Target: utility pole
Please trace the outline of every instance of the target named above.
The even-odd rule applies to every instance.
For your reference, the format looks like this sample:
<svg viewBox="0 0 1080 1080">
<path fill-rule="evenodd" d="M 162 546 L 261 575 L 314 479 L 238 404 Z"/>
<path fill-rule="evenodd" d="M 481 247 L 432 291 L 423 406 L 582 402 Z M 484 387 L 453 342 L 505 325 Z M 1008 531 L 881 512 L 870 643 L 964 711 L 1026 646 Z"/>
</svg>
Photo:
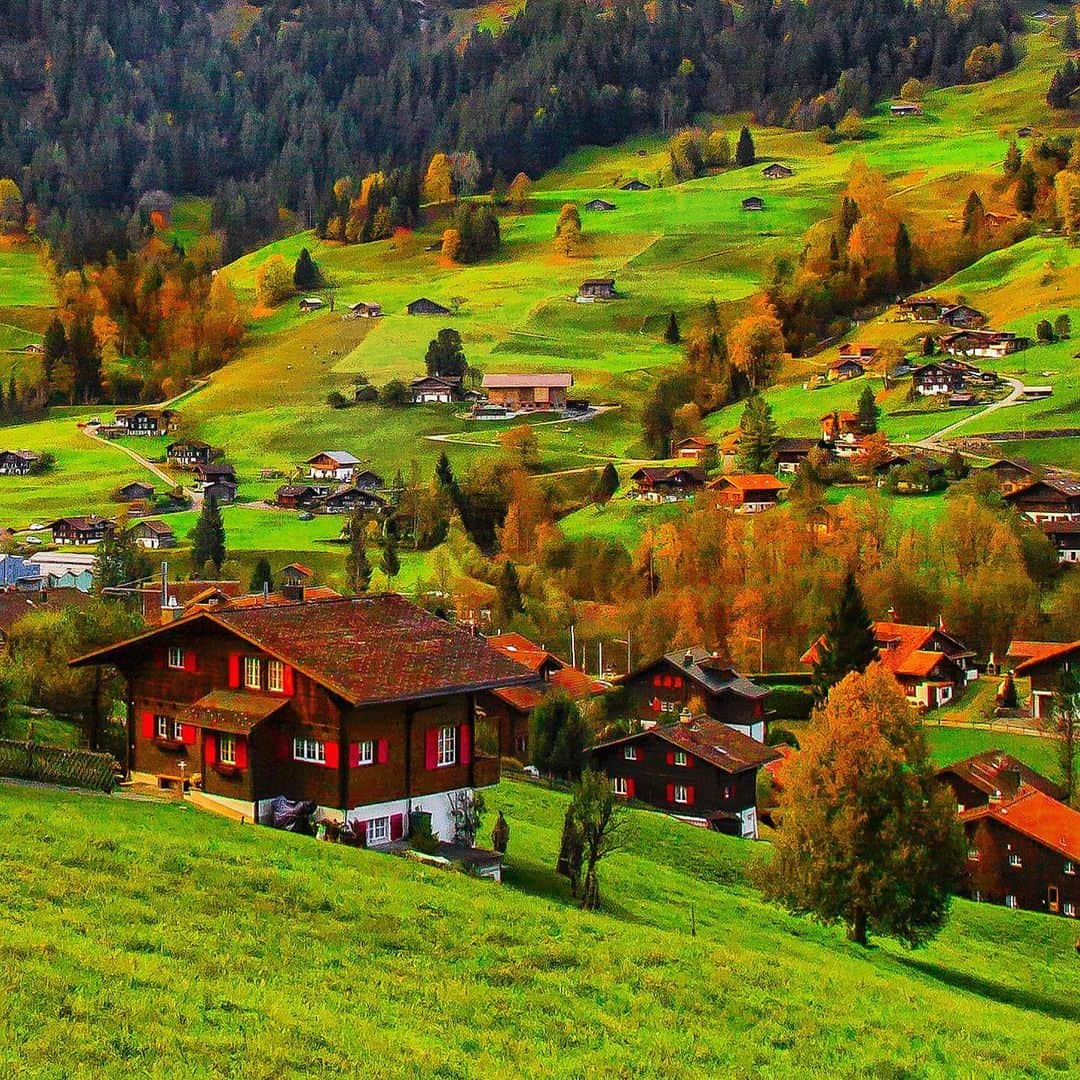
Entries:
<svg viewBox="0 0 1080 1080">
<path fill-rule="evenodd" d="M 575 628 L 573 624 L 570 625 L 570 639 L 571 647 L 572 667 L 576 669 L 576 647 Z"/>
</svg>

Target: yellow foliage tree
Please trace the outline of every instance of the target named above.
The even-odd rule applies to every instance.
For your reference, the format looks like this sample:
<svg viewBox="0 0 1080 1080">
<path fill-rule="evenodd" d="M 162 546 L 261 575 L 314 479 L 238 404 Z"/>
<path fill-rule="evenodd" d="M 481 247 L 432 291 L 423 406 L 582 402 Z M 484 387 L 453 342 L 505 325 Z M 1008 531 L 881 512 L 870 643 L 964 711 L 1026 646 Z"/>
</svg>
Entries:
<svg viewBox="0 0 1080 1080">
<path fill-rule="evenodd" d="M 727 340 L 729 357 L 734 366 L 745 375 L 754 391 L 768 384 L 777 369 L 787 356 L 781 323 L 772 308 L 767 308 L 762 312 L 749 315 L 741 319 L 732 327 Z"/>
<path fill-rule="evenodd" d="M 440 152 L 433 155 L 426 172 L 423 184 L 423 196 L 426 201 L 432 203 L 440 203 L 450 201 L 452 194 L 452 160 L 444 153 Z"/>
<path fill-rule="evenodd" d="M 293 294 L 295 290 L 292 272 L 281 254 L 273 254 L 262 263 L 256 272 L 256 294 L 260 304 L 267 307 L 276 305 Z"/>
</svg>

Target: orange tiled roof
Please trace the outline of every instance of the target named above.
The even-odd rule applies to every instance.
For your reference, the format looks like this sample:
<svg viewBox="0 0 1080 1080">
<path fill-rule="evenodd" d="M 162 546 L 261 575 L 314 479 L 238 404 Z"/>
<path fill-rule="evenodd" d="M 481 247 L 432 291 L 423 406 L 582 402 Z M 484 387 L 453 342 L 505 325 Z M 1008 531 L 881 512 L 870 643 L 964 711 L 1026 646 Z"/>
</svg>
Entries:
<svg viewBox="0 0 1080 1080">
<path fill-rule="evenodd" d="M 487 638 L 488 644 L 499 652 L 534 671 L 538 671 L 546 662 L 550 661 L 565 667 L 564 661 L 519 633 L 509 632 Z"/>
<path fill-rule="evenodd" d="M 1010 642 L 1006 656 L 1022 660 L 1030 660 L 1036 658 L 1040 658 L 1053 653 L 1060 649 L 1063 643 L 1059 642 L 1050 642 L 1015 640 Z"/>
<path fill-rule="evenodd" d="M 1015 668 L 1015 674 L 1025 674 L 1045 662 L 1051 662 L 1065 657 L 1075 651 L 1080 650 L 1080 640 L 1069 643 L 1060 643 L 1054 648 L 1047 650 L 1024 661 Z"/>
<path fill-rule="evenodd" d="M 783 489 L 785 485 L 774 476 L 770 474 L 746 474 L 744 475 L 722 475 L 708 486 L 713 487 L 719 487 L 728 484 L 743 492 L 767 490 L 778 491 Z"/>
<path fill-rule="evenodd" d="M 961 814 L 961 821 L 967 821 L 991 818 L 1005 825 L 1072 860 L 1080 861 L 1080 811 L 1076 811 L 1037 789 L 1024 786 L 1017 797 L 1011 801 L 995 803 Z"/>
</svg>

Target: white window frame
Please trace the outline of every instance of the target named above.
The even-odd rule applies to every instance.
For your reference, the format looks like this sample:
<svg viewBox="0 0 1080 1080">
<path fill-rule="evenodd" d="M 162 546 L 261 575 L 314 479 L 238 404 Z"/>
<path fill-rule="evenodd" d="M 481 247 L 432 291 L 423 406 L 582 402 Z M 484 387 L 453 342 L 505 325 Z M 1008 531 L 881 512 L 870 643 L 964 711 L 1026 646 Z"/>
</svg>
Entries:
<svg viewBox="0 0 1080 1080">
<path fill-rule="evenodd" d="M 633 761 L 637 761 L 636 747 L 632 745 L 628 745 L 624 747 L 624 760 Z"/>
<path fill-rule="evenodd" d="M 174 726 L 178 729 L 178 726 L 172 718 L 164 715 L 155 715 L 155 731 L 157 739 L 168 740 L 172 740 L 180 737 L 173 734 Z"/>
<path fill-rule="evenodd" d="M 674 785 L 673 800 L 676 805 L 689 805 L 688 790 L 685 785 Z"/>
<path fill-rule="evenodd" d="M 1022 868 L 1023 864 L 1022 858 L 1019 853 L 1011 853 L 1008 857 L 1008 865 L 1013 868 Z"/>
<path fill-rule="evenodd" d="M 458 757 L 457 748 L 457 727 L 450 725 L 445 725 L 438 728 L 437 741 L 437 767 L 449 767 L 457 764 Z"/>
<path fill-rule="evenodd" d="M 167 652 L 167 666 L 172 670 L 184 670 L 184 649 L 179 646 L 169 646 Z"/>
<path fill-rule="evenodd" d="M 254 656 L 243 656 L 243 684 L 246 689 L 258 690 L 262 689 L 262 665 L 261 658 Z"/>
<path fill-rule="evenodd" d="M 681 750 L 674 751 L 674 765 L 682 767 L 688 767 L 688 761 L 686 752 Z"/>
<path fill-rule="evenodd" d="M 1013 894 L 1007 894 L 1005 900 L 1005 906 L 1010 909 L 1018 909 L 1018 904 L 1017 897 Z"/>
<path fill-rule="evenodd" d="M 981 860 L 981 853 L 976 847 L 970 847 L 967 851 L 967 860 L 970 861 L 976 862 Z"/>
<path fill-rule="evenodd" d="M 613 794 L 624 797 L 628 797 L 628 782 L 626 777 L 611 777 L 611 787 Z"/>
<path fill-rule="evenodd" d="M 388 815 L 367 820 L 366 826 L 365 841 L 367 846 L 372 846 L 390 843 L 390 820 Z"/>
<path fill-rule="evenodd" d="M 374 740 L 361 740 L 358 745 L 358 764 L 362 766 L 365 765 L 370 765 L 375 763 L 375 751 L 376 745 Z"/>
<path fill-rule="evenodd" d="M 220 764 L 236 766 L 236 757 L 237 737 L 231 734 L 221 733 L 218 737 L 217 760 Z"/>
<path fill-rule="evenodd" d="M 1075 875 L 1077 871 L 1076 863 L 1071 860 L 1065 859 L 1063 872 L 1068 875 Z"/>
<path fill-rule="evenodd" d="M 660 711 L 663 713 L 675 713 L 677 703 L 673 701 L 662 701 L 660 703 Z"/>
<path fill-rule="evenodd" d="M 1065 916 L 1074 918 L 1077 916 L 1076 905 L 1074 901 L 1066 901 L 1062 903 L 1062 912 Z"/>
<path fill-rule="evenodd" d="M 284 664 L 279 660 L 270 659 L 267 663 L 267 689 L 272 692 L 283 692 L 284 688 Z"/>
<path fill-rule="evenodd" d="M 319 740 L 300 737 L 295 737 L 293 741 L 293 757 L 296 761 L 315 764 L 325 764 L 325 743 Z"/>
</svg>

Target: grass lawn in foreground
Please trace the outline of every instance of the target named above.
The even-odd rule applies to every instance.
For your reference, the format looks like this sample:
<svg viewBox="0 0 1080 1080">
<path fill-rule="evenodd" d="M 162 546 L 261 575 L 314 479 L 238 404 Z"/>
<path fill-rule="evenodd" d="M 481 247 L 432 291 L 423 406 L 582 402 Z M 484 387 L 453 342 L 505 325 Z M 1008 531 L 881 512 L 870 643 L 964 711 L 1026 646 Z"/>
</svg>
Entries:
<svg viewBox="0 0 1080 1080">
<path fill-rule="evenodd" d="M 567 796 L 507 782 L 488 793 L 488 806 L 505 810 L 512 829 L 506 879 L 503 887 L 381 855 L 225 821 L 185 807 L 0 785 L 0 856 L 10 871 L 0 878 L 0 946 L 9 960 L 0 970 L 0 1065 L 9 1075 L 129 1077 L 134 1075 L 460 1077 L 624 1075 L 686 1079 L 708 1076 L 1065 1076 L 1080 1069 L 1080 1011 L 1075 1002 L 1074 926 L 1070 921 L 958 901 L 943 935 L 916 954 L 885 941 L 862 951 L 832 931 L 765 906 L 744 882 L 744 866 L 762 848 L 636 811 L 625 849 L 602 865 L 603 911 L 586 915 L 567 901 L 565 882 L 553 872 Z"/>
</svg>

